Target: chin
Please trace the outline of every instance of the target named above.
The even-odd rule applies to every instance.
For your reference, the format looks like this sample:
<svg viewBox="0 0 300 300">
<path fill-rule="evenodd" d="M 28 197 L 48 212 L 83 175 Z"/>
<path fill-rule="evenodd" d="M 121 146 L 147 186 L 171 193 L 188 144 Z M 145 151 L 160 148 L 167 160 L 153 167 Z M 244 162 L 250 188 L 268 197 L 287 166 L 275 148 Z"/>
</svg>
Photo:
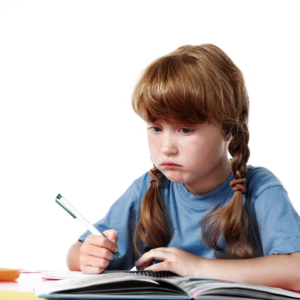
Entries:
<svg viewBox="0 0 300 300">
<path fill-rule="evenodd" d="M 168 174 L 168 170 L 167 172 L 162 172 L 166 178 L 172 182 L 177 183 L 185 183 L 185 180 L 180 176 L 172 176 L 172 174 Z"/>
</svg>

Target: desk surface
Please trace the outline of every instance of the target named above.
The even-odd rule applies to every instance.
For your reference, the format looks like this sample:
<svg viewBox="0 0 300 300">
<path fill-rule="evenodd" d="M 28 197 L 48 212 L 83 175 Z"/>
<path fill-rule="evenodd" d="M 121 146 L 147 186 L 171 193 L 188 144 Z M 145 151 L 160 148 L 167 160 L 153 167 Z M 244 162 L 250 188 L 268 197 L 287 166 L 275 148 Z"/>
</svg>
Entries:
<svg viewBox="0 0 300 300">
<path fill-rule="evenodd" d="M 38 283 L 44 281 L 41 279 L 42 273 L 21 273 L 19 278 L 17 280 L 13 281 L 0 281 L 0 290 L 20 291 L 23 292 L 34 292 L 32 287 L 34 283 Z"/>
</svg>

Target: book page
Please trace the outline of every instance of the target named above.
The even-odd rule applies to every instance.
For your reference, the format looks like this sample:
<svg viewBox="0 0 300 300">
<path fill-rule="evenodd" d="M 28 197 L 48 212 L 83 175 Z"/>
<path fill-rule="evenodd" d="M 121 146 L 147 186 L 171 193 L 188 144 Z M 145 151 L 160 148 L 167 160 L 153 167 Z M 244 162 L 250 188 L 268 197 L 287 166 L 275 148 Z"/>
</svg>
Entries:
<svg viewBox="0 0 300 300">
<path fill-rule="evenodd" d="M 171 279 L 173 283 L 179 286 L 187 292 L 191 297 L 196 298 L 203 295 L 225 295 L 230 294 L 230 290 L 235 295 L 245 296 L 245 291 L 248 296 L 256 297 L 257 292 L 262 292 L 272 295 L 270 294 L 276 295 L 298 299 L 300 299 L 300 294 L 283 289 L 250 284 L 221 280 L 206 278 L 179 278 L 175 279 Z M 267 298 L 277 298 L 271 296 Z"/>
<path fill-rule="evenodd" d="M 49 281 L 40 283 L 33 285 L 34 290 L 37 296 L 42 295 L 52 294 L 52 293 L 61 291 L 70 290 L 87 287 L 89 286 L 105 284 L 115 282 L 119 282 L 131 280 L 132 281 L 139 281 L 150 282 L 154 284 L 154 285 L 158 285 L 158 283 L 150 277 L 137 275 L 128 273 L 118 273 L 120 274 L 110 273 L 112 274 L 107 274 L 93 275 L 69 279 L 61 280 Z"/>
<path fill-rule="evenodd" d="M 84 274 L 83 272 L 79 271 L 61 271 L 63 272 L 57 271 L 44 271 L 46 272 L 42 272 L 42 279 L 53 280 L 60 280 L 64 279 L 77 278 L 91 276 L 96 276 L 101 275 L 99 274 Z M 103 274 L 121 273 L 125 273 L 127 271 L 125 270 L 106 270 L 106 271 L 101 274 Z"/>
</svg>

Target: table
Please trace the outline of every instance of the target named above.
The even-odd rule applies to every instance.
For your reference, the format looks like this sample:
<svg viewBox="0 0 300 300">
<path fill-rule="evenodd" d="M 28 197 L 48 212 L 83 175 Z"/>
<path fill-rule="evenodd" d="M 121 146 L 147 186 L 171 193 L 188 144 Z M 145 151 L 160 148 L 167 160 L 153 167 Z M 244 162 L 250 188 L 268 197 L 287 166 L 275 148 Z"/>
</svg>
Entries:
<svg viewBox="0 0 300 300">
<path fill-rule="evenodd" d="M 17 280 L 13 281 L 0 281 L 0 299 L 3 300 L 29 300 L 46 299 L 44 298 L 37 298 L 34 292 L 32 287 L 34 283 L 38 283 L 43 281 L 41 277 L 42 277 L 42 273 L 21 273 L 19 278 Z"/>
</svg>

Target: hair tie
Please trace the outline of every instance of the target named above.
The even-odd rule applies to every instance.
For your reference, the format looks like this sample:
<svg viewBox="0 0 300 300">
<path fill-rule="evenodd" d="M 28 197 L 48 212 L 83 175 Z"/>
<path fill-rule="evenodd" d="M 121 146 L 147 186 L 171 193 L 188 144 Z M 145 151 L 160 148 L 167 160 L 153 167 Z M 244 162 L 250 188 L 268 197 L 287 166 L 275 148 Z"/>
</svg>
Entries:
<svg viewBox="0 0 300 300">
<path fill-rule="evenodd" d="M 155 166 L 152 170 L 151 168 L 149 172 L 148 172 L 151 177 L 149 181 L 151 182 L 149 183 L 156 182 L 157 182 L 158 186 L 162 186 L 162 183 L 160 179 L 162 178 L 162 174 Z"/>
<path fill-rule="evenodd" d="M 241 193 L 247 193 L 247 188 L 245 186 L 246 179 L 244 178 L 240 179 L 235 179 L 231 181 L 230 182 L 230 186 L 233 186 L 233 191 L 236 192 L 234 191 L 239 191 L 239 190 L 243 192 Z"/>
</svg>

